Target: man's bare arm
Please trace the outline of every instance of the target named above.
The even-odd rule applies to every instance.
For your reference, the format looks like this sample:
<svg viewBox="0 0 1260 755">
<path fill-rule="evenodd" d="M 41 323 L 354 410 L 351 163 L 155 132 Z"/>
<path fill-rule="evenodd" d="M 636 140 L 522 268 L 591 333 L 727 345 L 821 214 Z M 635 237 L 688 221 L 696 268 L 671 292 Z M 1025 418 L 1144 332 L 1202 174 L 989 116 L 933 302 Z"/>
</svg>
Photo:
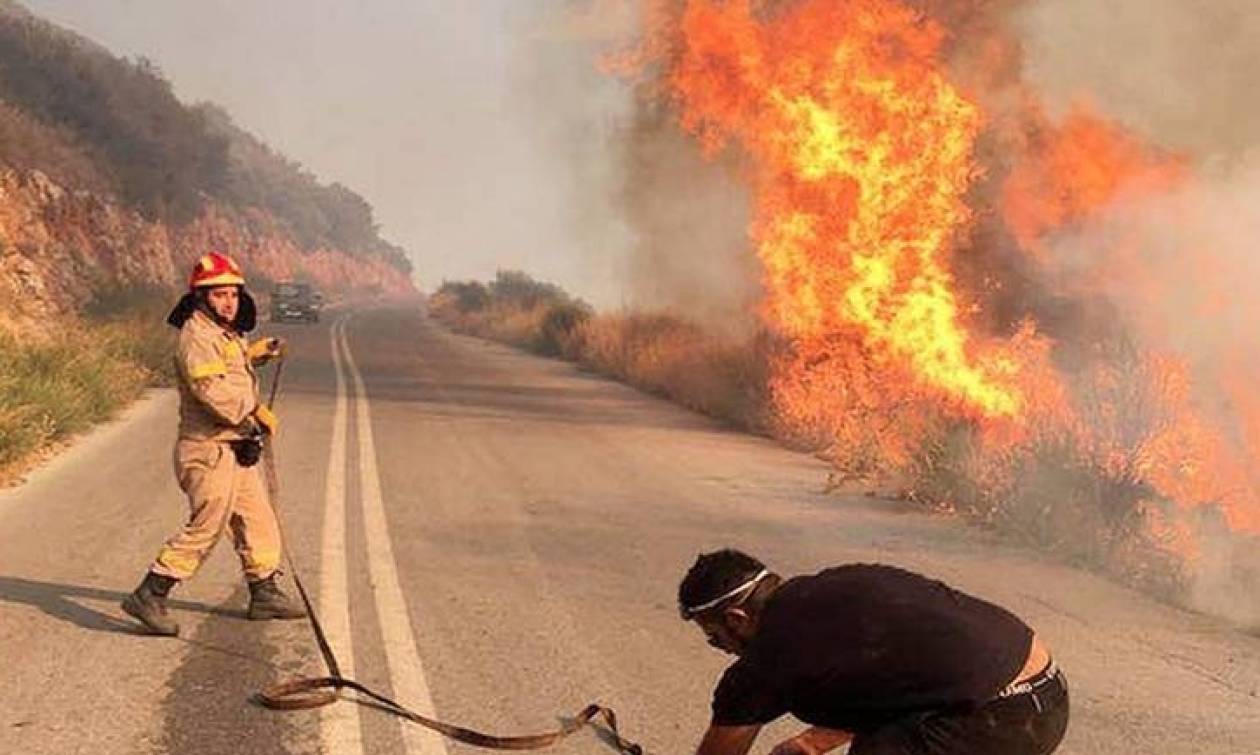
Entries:
<svg viewBox="0 0 1260 755">
<path fill-rule="evenodd" d="M 697 755 L 746 755 L 761 729 L 761 725 L 737 726 L 726 726 L 712 725 L 706 732 L 697 751 Z"/>
<path fill-rule="evenodd" d="M 851 733 L 842 730 L 819 727 L 813 727 L 779 744 L 771 751 L 770 755 L 818 755 L 829 752 L 842 745 L 849 743 L 853 737 Z"/>
</svg>

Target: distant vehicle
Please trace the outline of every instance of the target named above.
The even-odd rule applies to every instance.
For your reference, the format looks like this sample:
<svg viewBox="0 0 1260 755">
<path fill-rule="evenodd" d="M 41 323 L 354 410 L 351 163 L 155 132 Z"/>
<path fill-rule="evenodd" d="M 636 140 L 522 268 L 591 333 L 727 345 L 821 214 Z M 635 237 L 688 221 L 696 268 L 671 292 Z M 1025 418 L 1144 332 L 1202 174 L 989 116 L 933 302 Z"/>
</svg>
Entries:
<svg viewBox="0 0 1260 755">
<path fill-rule="evenodd" d="M 323 304 L 323 296 L 306 283 L 280 282 L 275 285 L 271 294 L 271 321 L 276 322 L 296 321 L 307 322 L 318 322 Z"/>
</svg>

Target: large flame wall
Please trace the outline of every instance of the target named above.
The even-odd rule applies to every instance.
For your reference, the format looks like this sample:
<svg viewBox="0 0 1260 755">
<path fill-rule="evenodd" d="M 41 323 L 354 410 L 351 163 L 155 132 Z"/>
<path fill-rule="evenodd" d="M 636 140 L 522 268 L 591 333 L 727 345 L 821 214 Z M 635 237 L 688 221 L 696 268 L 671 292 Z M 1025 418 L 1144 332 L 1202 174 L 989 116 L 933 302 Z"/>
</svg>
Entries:
<svg viewBox="0 0 1260 755">
<path fill-rule="evenodd" d="M 781 421 L 830 442 L 838 464 L 863 472 L 935 463 L 952 454 L 951 473 L 967 480 L 936 492 L 996 509 L 1052 457 L 1090 493 L 1103 518 L 1125 519 L 1160 546 L 1191 562 L 1199 555 L 1204 516 L 1238 533 L 1260 534 L 1260 499 L 1257 495 L 1260 407 L 1245 387 L 1256 383 L 1249 358 L 1206 374 L 1187 356 L 1119 320 L 1103 286 L 1053 275 L 1059 241 L 1128 208 L 1183 190 L 1197 179 L 1192 161 L 1154 146 L 1082 105 L 1059 118 L 1051 118 L 1019 76 L 1018 45 L 994 18 L 995 3 L 967 1 L 831 0 L 756 3 L 751 0 L 656 0 L 645 3 L 643 44 L 620 62 L 655 75 L 650 91 L 675 103 L 679 121 L 709 155 L 728 148 L 742 154 L 755 208 L 750 232 L 764 274 L 763 320 L 791 344 L 776 366 L 772 390 Z M 1109 270 L 1131 269 L 1133 286 L 1143 285 L 1141 234 L 1112 233 L 1088 254 L 1114 261 Z"/>
</svg>

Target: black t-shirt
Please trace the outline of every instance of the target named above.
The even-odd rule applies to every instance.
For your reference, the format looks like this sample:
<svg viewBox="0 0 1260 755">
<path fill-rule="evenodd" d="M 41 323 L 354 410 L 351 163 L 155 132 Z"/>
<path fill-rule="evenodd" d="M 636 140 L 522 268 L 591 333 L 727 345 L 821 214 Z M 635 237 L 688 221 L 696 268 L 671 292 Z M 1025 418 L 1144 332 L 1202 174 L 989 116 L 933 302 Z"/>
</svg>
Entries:
<svg viewBox="0 0 1260 755">
<path fill-rule="evenodd" d="M 1019 673 L 1031 648 L 1032 630 L 1008 611 L 911 572 L 883 565 L 853 564 L 785 581 L 766 603 L 757 632 L 744 654 L 725 672 L 713 696 L 713 724 L 720 725 L 764 724 L 788 712 L 805 723 L 861 733 L 916 713 L 983 702 L 991 698 Z"/>
</svg>

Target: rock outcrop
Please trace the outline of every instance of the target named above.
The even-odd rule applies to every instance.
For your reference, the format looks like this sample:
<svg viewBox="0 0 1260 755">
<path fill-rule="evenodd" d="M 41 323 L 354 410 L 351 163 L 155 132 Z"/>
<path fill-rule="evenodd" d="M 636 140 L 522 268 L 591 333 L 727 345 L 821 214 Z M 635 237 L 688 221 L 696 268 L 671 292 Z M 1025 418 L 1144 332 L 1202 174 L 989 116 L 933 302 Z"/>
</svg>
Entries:
<svg viewBox="0 0 1260 755">
<path fill-rule="evenodd" d="M 181 288 L 187 271 L 198 255 L 210 250 L 224 250 L 237 258 L 255 281 L 304 278 L 335 297 L 371 294 L 406 295 L 415 291 L 409 274 L 382 256 L 331 249 L 302 249 L 278 221 L 259 210 L 240 211 L 208 200 L 202 213 L 191 222 L 176 228 L 144 219 L 140 214 L 88 192 L 67 190 L 39 172 L 0 168 L 0 328 L 41 329 L 41 325 L 76 314 L 99 287 L 141 285 Z"/>
</svg>

